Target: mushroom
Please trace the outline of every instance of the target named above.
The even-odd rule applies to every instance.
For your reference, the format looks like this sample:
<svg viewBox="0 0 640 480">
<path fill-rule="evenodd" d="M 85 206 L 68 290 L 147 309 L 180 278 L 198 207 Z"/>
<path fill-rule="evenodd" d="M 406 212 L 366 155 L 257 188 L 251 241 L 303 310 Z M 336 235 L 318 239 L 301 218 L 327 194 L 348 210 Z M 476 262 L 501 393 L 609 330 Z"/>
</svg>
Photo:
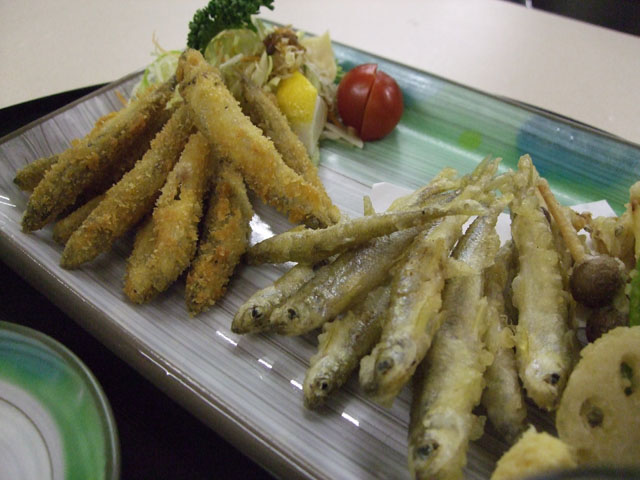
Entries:
<svg viewBox="0 0 640 480">
<path fill-rule="evenodd" d="M 574 261 L 574 265 L 570 277 L 570 289 L 575 300 L 590 308 L 600 308 L 611 304 L 617 292 L 625 283 L 624 266 L 620 260 L 605 254 L 594 255 L 587 253 L 575 230 L 551 191 L 547 181 L 541 177 L 538 183 L 538 188 L 546 204 L 549 211 L 556 222 L 569 251 Z"/>
</svg>

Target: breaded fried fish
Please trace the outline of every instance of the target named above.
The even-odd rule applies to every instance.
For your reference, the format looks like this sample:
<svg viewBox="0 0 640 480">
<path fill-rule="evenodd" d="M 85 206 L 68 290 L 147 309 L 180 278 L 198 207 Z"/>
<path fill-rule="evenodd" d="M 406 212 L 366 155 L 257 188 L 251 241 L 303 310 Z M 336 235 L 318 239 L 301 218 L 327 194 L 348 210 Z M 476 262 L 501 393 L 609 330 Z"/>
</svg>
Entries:
<svg viewBox="0 0 640 480">
<path fill-rule="evenodd" d="M 199 129 L 208 139 L 216 153 L 232 161 L 241 173 L 248 185 L 264 201 L 287 215 L 292 223 L 303 222 L 313 227 L 332 225 L 339 217 L 339 211 L 326 195 L 285 164 L 271 140 L 264 136 L 259 128 L 252 124 L 250 119 L 244 115 L 237 101 L 226 87 L 218 71 L 206 62 L 198 51 L 190 49 L 182 53 L 176 75 L 180 82 L 179 91 L 194 113 L 194 121 Z"/>
<path fill-rule="evenodd" d="M 262 89 L 245 78 L 242 82 L 242 92 L 241 105 L 244 112 L 250 117 L 252 122 L 262 130 L 266 136 L 272 140 L 276 148 L 281 155 L 284 162 L 307 181 L 324 193 L 324 187 L 319 178 L 316 166 L 311 161 L 303 144 L 291 128 L 286 117 L 280 110 L 276 104 Z"/>
<path fill-rule="evenodd" d="M 22 220 L 23 231 L 33 231 L 41 228 L 56 218 L 57 215 L 73 204 L 81 193 L 105 174 L 134 144 L 139 135 L 147 129 L 155 115 L 165 108 L 167 102 L 173 93 L 174 81 L 169 81 L 152 90 L 140 98 L 133 101 L 106 121 L 95 135 L 89 134 L 59 155 L 57 160 L 35 188 L 27 204 Z"/>
<path fill-rule="evenodd" d="M 28 192 L 32 192 L 44 177 L 47 172 L 58 160 L 58 155 L 53 155 L 51 156 L 39 158 L 29 163 L 19 170 L 13 180 L 16 185 L 22 190 Z"/>
<path fill-rule="evenodd" d="M 129 299 L 136 303 L 142 303 L 168 288 L 188 266 L 196 251 L 198 235 L 198 225 L 202 216 L 204 195 L 210 183 L 211 167 L 211 156 L 207 140 L 199 133 L 194 133 L 189 139 L 178 161 L 170 173 L 158 199 L 151 218 L 153 233 L 153 249 L 144 262 L 128 262 L 124 290 Z M 132 256 L 136 256 L 135 247 Z"/>
<path fill-rule="evenodd" d="M 214 194 L 209 201 L 209 206 L 204 220 L 203 235 L 198 245 L 197 253 L 191 265 L 186 282 L 186 302 L 189 313 L 195 315 L 209 308 L 224 294 L 228 281 L 248 246 L 250 231 L 249 223 L 253 215 L 253 209 L 249 200 L 243 178 L 231 162 L 221 161 Z"/>
<path fill-rule="evenodd" d="M 152 118 L 146 131 L 138 137 L 132 146 L 122 157 L 119 161 L 114 163 L 104 177 L 99 178 L 80 195 L 76 203 L 80 205 L 67 215 L 56 221 L 53 230 L 53 239 L 63 246 L 104 197 L 104 193 L 114 184 L 118 182 L 127 171 L 131 169 L 149 148 L 151 141 L 173 113 L 174 108 L 166 108 Z"/>
<path fill-rule="evenodd" d="M 14 178 L 14 182 L 21 190 L 29 192 L 33 191 L 38 184 L 44 177 L 47 172 L 58 160 L 58 154 L 46 157 L 42 157 L 31 162 L 19 170 Z M 95 138 L 101 129 L 108 120 L 116 115 L 119 112 L 111 112 L 99 118 L 95 123 L 91 131 L 86 135 L 86 139 Z M 71 140 L 71 146 L 78 144 L 83 140 L 79 139 Z"/>
<path fill-rule="evenodd" d="M 186 106 L 178 108 L 167 123 L 152 141 L 149 149 L 130 171 L 125 174 L 122 179 L 106 192 L 105 197 L 71 236 L 67 242 L 61 258 L 61 266 L 65 268 L 76 268 L 82 264 L 93 259 L 110 248 L 116 240 L 141 220 L 144 215 L 150 212 L 169 173 L 177 161 L 193 129 L 190 113 Z"/>
<path fill-rule="evenodd" d="M 62 218 L 55 223 L 53 230 L 53 239 L 62 245 L 66 244 L 71 235 L 76 231 L 95 208 L 103 199 L 105 195 L 97 195 L 63 218 Z"/>
</svg>

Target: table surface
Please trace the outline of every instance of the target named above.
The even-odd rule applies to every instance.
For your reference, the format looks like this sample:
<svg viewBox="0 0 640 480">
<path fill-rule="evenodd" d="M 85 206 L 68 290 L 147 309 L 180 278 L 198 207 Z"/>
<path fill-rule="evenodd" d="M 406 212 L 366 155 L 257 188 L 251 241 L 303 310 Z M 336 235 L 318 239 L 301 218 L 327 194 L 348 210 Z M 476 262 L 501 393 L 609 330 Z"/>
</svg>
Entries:
<svg viewBox="0 0 640 480">
<path fill-rule="evenodd" d="M 263 8 L 262 17 L 315 33 L 329 32 L 334 40 L 417 68 L 481 90 L 531 104 L 594 126 L 640 144 L 640 37 L 622 33 L 499 0 L 322 0 L 275 0 L 273 12 Z M 73 0 L 0 2 L 0 63 L 5 74 L 0 75 L 0 108 L 51 94 L 115 80 L 146 65 L 151 59 L 153 35 L 165 49 L 179 49 L 184 47 L 189 21 L 195 10 L 207 3 L 202 0 L 114 0 L 107 2 Z"/>
<path fill-rule="evenodd" d="M 485 91 L 537 106 L 591 125 L 640 144 L 640 38 L 496 0 L 410 0 L 356 0 L 346 1 L 274 0 L 275 11 L 263 10 L 262 17 L 316 34 L 328 30 L 334 40 L 452 80 Z M 204 0 L 148 0 L 97 2 L 75 0 L 43 1 L 0 3 L 0 60 L 4 74 L 0 76 L 0 110 L 12 113 L 2 118 L 1 135 L 76 98 L 87 89 L 34 102 L 24 102 L 84 87 L 107 83 L 142 67 L 151 60 L 153 35 L 165 49 L 184 47 L 188 21 Z M 77 354 L 97 376 L 112 404 L 121 435 L 123 478 L 269 478 L 268 474 L 169 399 L 101 345 L 7 267 L 0 263 L 0 302 L 3 306 L 3 320 L 18 321 L 55 337 Z"/>
</svg>

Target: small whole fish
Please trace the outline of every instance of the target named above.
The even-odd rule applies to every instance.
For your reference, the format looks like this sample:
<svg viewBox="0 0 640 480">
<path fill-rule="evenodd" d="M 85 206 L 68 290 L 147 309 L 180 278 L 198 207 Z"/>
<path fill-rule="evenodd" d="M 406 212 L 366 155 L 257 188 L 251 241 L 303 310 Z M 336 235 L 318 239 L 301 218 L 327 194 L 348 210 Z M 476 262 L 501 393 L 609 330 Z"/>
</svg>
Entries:
<svg viewBox="0 0 640 480">
<path fill-rule="evenodd" d="M 420 234 L 409 248 L 405 259 L 395 272 L 392 280 L 390 305 L 385 321 L 381 338 L 368 356 L 362 358 L 359 375 L 360 384 L 365 392 L 377 402 L 385 406 L 390 406 L 401 389 L 409 380 L 431 344 L 432 339 L 440 325 L 438 321 L 441 317 L 437 316 L 441 305 L 441 294 L 445 284 L 445 265 L 452 247 L 462 234 L 462 226 L 467 220 L 468 216 L 456 216 L 446 218 Z"/>
<path fill-rule="evenodd" d="M 27 164 L 17 172 L 14 179 L 14 183 L 22 190 L 26 192 L 32 192 L 33 190 L 44 177 L 47 172 L 58 160 L 58 155 L 51 155 L 53 156 L 39 158 Z"/>
<path fill-rule="evenodd" d="M 518 311 L 518 323 L 515 336 L 519 374 L 527 394 L 540 408 L 551 411 L 556 408 L 574 362 L 574 344 L 575 334 L 569 326 L 569 294 L 564 288 L 559 255 L 556 249 L 551 229 L 536 193 L 537 174 L 529 156 L 523 156 L 519 162 L 519 169 L 524 179 L 524 188 L 513 204 L 511 230 L 514 243 L 518 252 L 518 273 L 512 284 L 514 305 Z"/>
<path fill-rule="evenodd" d="M 389 235 L 377 238 L 365 246 L 355 251 L 349 251 L 339 255 L 335 261 L 318 269 L 314 277 L 272 312 L 270 322 L 274 331 L 286 335 L 300 335 L 321 326 L 358 301 L 372 289 L 384 283 L 388 278 L 390 269 L 419 232 L 422 227 L 412 227 Z"/>
<path fill-rule="evenodd" d="M 426 223 L 445 216 L 454 215 L 480 215 L 486 213 L 486 209 L 477 201 L 470 199 L 459 199 L 444 205 L 435 205 L 396 212 L 370 215 L 343 221 L 323 229 L 294 229 L 268 238 L 251 247 L 247 253 L 249 264 L 280 263 L 288 261 L 314 263 L 336 254 L 362 245 L 374 238 L 390 234 L 398 230 Z"/>
<path fill-rule="evenodd" d="M 177 163 L 169 174 L 154 208 L 151 218 L 152 235 L 148 237 L 152 245 L 143 249 L 151 248 L 150 254 L 138 255 L 136 251 L 144 242 L 135 241 L 134 249 L 127 264 L 124 291 L 131 301 L 138 303 L 144 303 L 168 288 L 189 265 L 195 253 L 198 235 L 198 225 L 202 214 L 204 197 L 208 189 L 212 159 L 206 139 L 199 132 L 190 136 Z"/>
<path fill-rule="evenodd" d="M 304 403 L 307 408 L 316 408 L 323 403 L 327 396 L 345 383 L 362 358 L 378 340 L 382 329 L 382 323 L 389 301 L 390 286 L 381 286 L 371 291 L 363 301 L 347 312 L 340 315 L 332 321 L 324 324 L 323 331 L 318 338 L 318 351 L 310 360 L 310 365 L 307 371 L 303 385 Z"/>
<path fill-rule="evenodd" d="M 402 263 L 396 270 L 393 277 L 389 311 L 380 340 L 369 355 L 362 359 L 359 378 L 363 390 L 379 403 L 386 406 L 391 405 L 394 399 L 409 380 L 429 349 L 443 317 L 439 315 L 450 252 L 462 234 L 462 226 L 468 219 L 469 215 L 455 215 L 447 217 L 420 233 L 406 253 Z M 487 172 L 480 175 L 474 182 L 467 185 L 451 203 L 463 201 L 481 196 L 487 184 L 491 181 L 494 170 L 490 167 Z M 506 199 L 500 199 L 492 209 L 502 210 L 506 205 Z"/>
<path fill-rule="evenodd" d="M 409 467 L 414 479 L 462 478 L 462 470 L 465 464 L 468 443 L 482 434 L 483 421 L 474 415 L 473 410 L 480 402 L 484 384 L 484 371 L 493 358 L 482 341 L 486 330 L 487 299 L 484 295 L 484 269 L 491 265 L 500 244 L 495 228 L 498 212 L 488 216 L 476 218 L 456 246 L 453 253 L 455 259 L 468 265 L 473 273 L 448 279 L 444 290 L 440 327 L 426 356 L 415 374 L 409 431 Z"/>
<path fill-rule="evenodd" d="M 198 50 L 188 49 L 181 55 L 176 73 L 180 93 L 193 112 L 194 121 L 198 128 L 207 138 L 215 151 L 233 163 L 240 172 L 248 186 L 263 200 L 287 216 L 292 223 L 303 223 L 315 227 L 322 227 L 337 223 L 340 218 L 340 212 L 327 195 L 286 165 L 273 143 L 242 111 L 237 101 L 225 85 L 219 71 L 207 62 Z"/>
<path fill-rule="evenodd" d="M 215 192 L 209 199 L 208 207 L 203 220 L 203 232 L 197 246 L 197 251 L 189 268 L 185 284 L 185 296 L 187 308 L 191 315 L 195 315 L 208 309 L 224 295 L 228 283 L 242 256 L 248 247 L 250 232 L 250 221 L 253 215 L 253 209 L 249 200 L 245 184 L 242 177 L 233 164 L 222 160 L 216 181 Z"/>
<path fill-rule="evenodd" d="M 430 228 L 431 223 L 397 231 L 389 235 L 378 237 L 357 250 L 348 251 L 340 254 L 334 262 L 318 270 L 315 277 L 306 284 L 282 305 L 273 311 L 270 321 L 275 331 L 287 335 L 299 335 L 319 327 L 362 298 L 369 291 L 385 282 L 399 259 L 404 258 L 405 250 L 419 233 Z M 436 177 L 429 185 L 405 197 L 390 207 L 388 211 L 403 211 L 411 208 L 443 206 L 461 200 L 470 199 L 470 195 L 485 198 L 484 186 L 490 181 L 498 166 L 500 160 L 488 161 L 481 163 L 472 174 L 460 180 L 460 184 L 466 185 L 463 191 L 442 189 L 452 184 L 448 174 L 442 177 Z M 447 223 L 449 218 L 460 218 L 453 215 L 442 221 Z"/>
<path fill-rule="evenodd" d="M 515 253 L 513 242 L 509 241 L 501 247 L 492 266 L 485 271 L 485 291 L 488 301 L 487 319 L 488 325 L 485 340 L 488 350 L 493 354 L 493 362 L 488 367 L 485 373 L 486 386 L 482 398 L 482 404 L 486 407 L 488 419 L 507 442 L 513 443 L 524 430 L 527 414 L 523 391 L 519 380 L 515 356 L 513 334 L 509 324 L 507 312 L 511 310 L 506 306 L 511 302 L 509 285 L 515 274 Z"/>
<path fill-rule="evenodd" d="M 241 334 L 248 333 L 254 333 L 267 330 L 271 327 L 269 320 L 272 311 L 314 276 L 314 266 L 307 264 L 297 264 L 278 279 L 272 284 L 254 293 L 238 310 L 233 319 L 231 329 L 235 333 Z"/>
<path fill-rule="evenodd" d="M 182 104 L 173 114 L 151 143 L 149 149 L 130 171 L 125 174 L 120 180 L 107 191 L 103 199 L 69 238 L 61 257 L 60 263 L 63 268 L 72 269 L 92 260 L 102 253 L 109 250 L 116 241 L 143 218 L 152 208 L 167 177 L 177 161 L 194 128 L 188 108 Z M 61 161 L 60 160 L 45 177 L 44 182 Z"/>
<path fill-rule="evenodd" d="M 106 175 L 113 166 L 133 147 L 139 137 L 151 124 L 155 124 L 154 118 L 162 111 L 173 94 L 175 83 L 175 77 L 134 101 L 133 101 L 83 138 L 72 144 L 70 148 L 59 154 L 36 187 L 29 199 L 22 220 L 22 229 L 27 232 L 40 229 L 53 220 L 68 207 L 74 204 L 85 189 Z"/>
<path fill-rule="evenodd" d="M 318 175 L 317 168 L 310 159 L 305 146 L 291 128 L 287 118 L 264 90 L 253 82 L 243 78 L 240 102 L 244 113 L 250 117 L 252 122 L 262 130 L 266 136 L 272 140 L 276 148 L 281 155 L 284 162 L 292 169 L 319 190 L 326 196 L 324 187 Z"/>
</svg>

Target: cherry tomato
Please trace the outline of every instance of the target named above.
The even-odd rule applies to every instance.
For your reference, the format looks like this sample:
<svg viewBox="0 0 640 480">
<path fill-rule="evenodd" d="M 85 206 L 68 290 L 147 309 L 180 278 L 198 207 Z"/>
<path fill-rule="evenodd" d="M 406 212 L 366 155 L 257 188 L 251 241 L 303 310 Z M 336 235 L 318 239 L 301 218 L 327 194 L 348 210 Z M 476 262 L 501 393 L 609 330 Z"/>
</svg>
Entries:
<svg viewBox="0 0 640 480">
<path fill-rule="evenodd" d="M 379 70 L 377 64 L 368 63 L 360 65 L 352 69 L 342 78 L 337 91 L 337 105 L 340 116 L 345 125 L 353 127 L 361 139 L 367 141 L 376 140 L 385 136 L 393 130 L 401 118 L 403 111 L 403 99 L 402 92 L 394 79 L 387 74 Z"/>
</svg>

